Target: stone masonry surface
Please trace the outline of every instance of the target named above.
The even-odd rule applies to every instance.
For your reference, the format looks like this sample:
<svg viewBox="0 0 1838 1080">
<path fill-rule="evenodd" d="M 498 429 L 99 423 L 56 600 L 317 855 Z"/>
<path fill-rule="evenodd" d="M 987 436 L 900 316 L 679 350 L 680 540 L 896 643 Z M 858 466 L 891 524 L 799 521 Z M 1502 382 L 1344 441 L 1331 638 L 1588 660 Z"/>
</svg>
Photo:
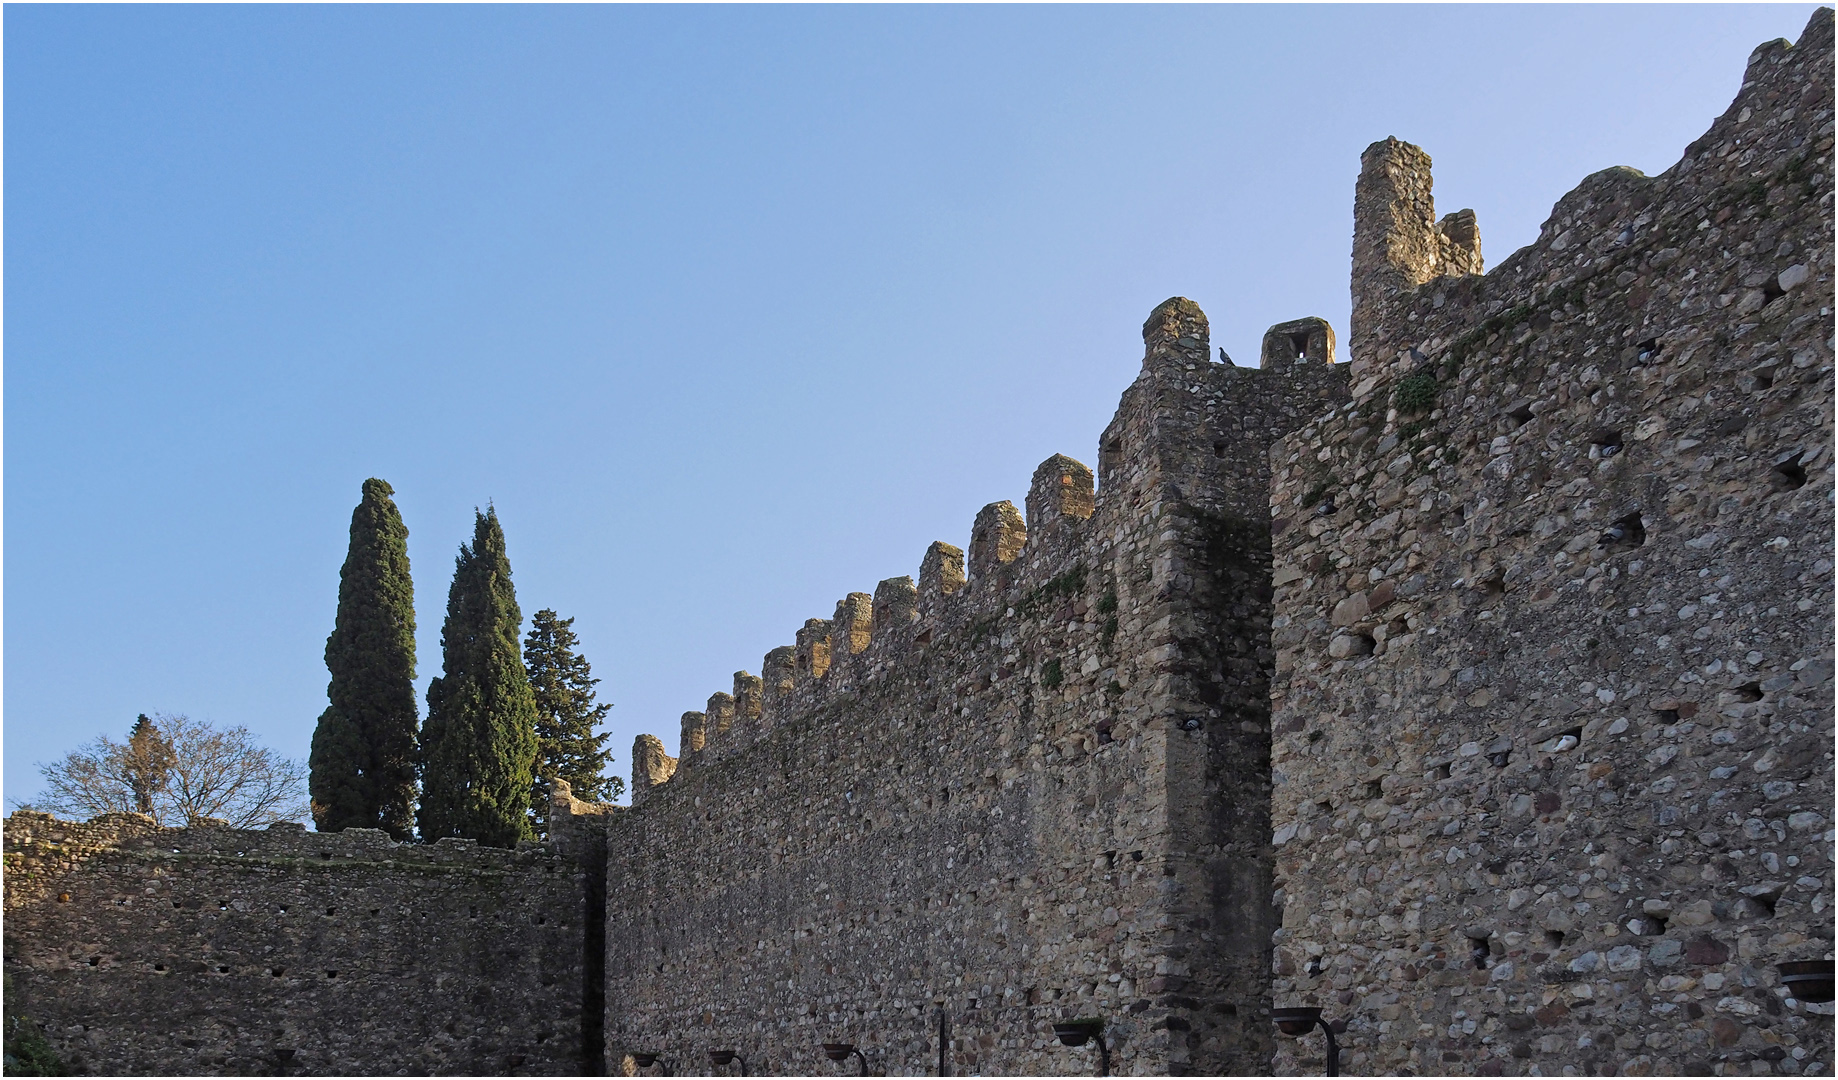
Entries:
<svg viewBox="0 0 1838 1080">
<path fill-rule="evenodd" d="M 1392 140 L 1366 151 L 1356 226 L 1353 400 L 1278 443 L 1272 453 L 1275 550 L 1274 819 L 1281 926 L 1272 963 L 1278 1004 L 1318 1004 L 1347 1021 L 1345 1065 L 1355 1073 L 1831 1073 L 1831 1010 L 1786 1001 L 1774 964 L 1832 957 L 1832 14 L 1821 10 L 1796 46 L 1776 41 L 1756 50 L 1731 108 L 1661 177 L 1618 168 L 1596 174 L 1559 202 L 1537 241 L 1491 272 L 1436 262 L 1428 156 Z M 1319 1043 L 1286 1041 L 1278 1071 L 1318 1070 Z"/>
<path fill-rule="evenodd" d="M 933 542 L 912 575 L 849 594 L 677 719 L 678 758 L 652 734 L 633 745 L 633 807 L 593 806 L 554 791 L 551 842 L 506 850 L 392 843 L 382 833 L 165 829 L 131 814 L 75 824 L 21 811 L 5 821 L 7 1006 L 34 1019 L 78 1070 L 105 1073 L 709 1073 L 709 1051 L 736 1050 L 752 1074 L 837 1074 L 819 1044 L 853 1042 L 877 1074 L 929 1074 L 965 1074 L 1085 1074 L 1095 1053 L 1058 1044 L 1053 1023 L 1100 1018 L 1118 1075 L 1319 1073 L 1323 1040 L 1277 1038 L 1271 1007 L 1319 1004 L 1337 1024 L 1348 1074 L 1830 1073 L 1833 1010 L 1785 994 L 1775 964 L 1832 957 L 1832 25 L 1823 8 L 1798 41 L 1758 48 L 1733 106 L 1665 175 L 1599 172 L 1559 202 L 1538 241 L 1485 275 L 1475 214 L 1435 215 L 1428 154 L 1393 138 L 1368 148 L 1355 194 L 1350 364 L 1335 364 L 1335 329 L 1316 317 L 1272 325 L 1254 369 L 1213 362 L 1205 314 L 1178 296 L 1149 314 L 1142 364 L 1088 465 L 1062 454 L 1041 463 L 1022 502 L 994 501 L 975 516 L 966 548 Z"/>
<path fill-rule="evenodd" d="M 753 1073 L 822 1072 L 821 1042 L 855 1042 L 879 1071 L 920 1074 L 935 1069 L 942 1008 L 952 1071 L 1018 1074 L 1082 1072 L 1092 1063 L 1053 1040 L 1053 1021 L 1103 1015 L 1117 1072 L 1264 1072 L 1273 1049 L 1265 971 L 1271 930 L 1267 757 L 1268 531 L 1264 524 L 1269 436 L 1344 398 L 1345 371 L 1323 354 L 1259 371 L 1210 362 L 1205 316 L 1179 297 L 1150 315 L 1142 372 L 1100 443 L 1098 472 L 1058 454 L 1036 471 L 1023 514 L 1008 502 L 985 507 L 972 527 L 967 581 L 958 549 L 934 543 L 918 572 L 842 598 L 830 619 L 808 619 L 794 644 L 769 655 L 758 709 L 686 714 L 683 759 L 666 768 L 648 736 L 635 749 L 635 811 L 609 829 L 607 1061 L 658 1051 L 678 1071 L 705 1068 L 707 1050 L 737 1049 Z"/>
<path fill-rule="evenodd" d="M 80 825 L 19 811 L 5 825 L 7 1003 L 37 1021 L 73 1069 L 104 1074 L 577 1074 L 583 1062 L 582 974 L 585 875 L 562 846 L 529 845 L 516 853 L 448 839 L 433 845 L 395 844 L 379 829 L 313 834 L 300 827 L 166 829 L 139 815 L 114 814 Z"/>
</svg>

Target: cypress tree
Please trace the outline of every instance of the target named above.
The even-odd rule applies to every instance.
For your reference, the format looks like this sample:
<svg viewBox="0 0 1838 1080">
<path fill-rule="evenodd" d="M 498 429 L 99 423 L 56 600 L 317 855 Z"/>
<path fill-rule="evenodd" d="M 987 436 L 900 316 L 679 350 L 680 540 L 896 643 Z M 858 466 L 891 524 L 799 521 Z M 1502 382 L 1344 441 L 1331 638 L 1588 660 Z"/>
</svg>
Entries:
<svg viewBox="0 0 1838 1080">
<path fill-rule="evenodd" d="M 120 779 L 131 791 L 137 812 L 148 815 L 155 814 L 154 797 L 164 791 L 170 782 L 169 772 L 175 757 L 171 743 L 146 714 L 140 714 L 130 733 L 125 753 L 120 758 Z"/>
<path fill-rule="evenodd" d="M 418 818 L 422 839 L 429 841 L 448 836 L 472 838 L 489 845 L 508 847 L 533 836 L 528 811 L 537 749 L 535 700 L 519 653 L 520 612 L 515 597 L 502 529 L 492 507 L 476 517 L 472 544 L 460 546 L 442 634 L 443 673 L 428 686 L 428 717 L 423 732 L 422 796 Z"/>
<path fill-rule="evenodd" d="M 573 618 L 561 619 L 552 608 L 537 611 L 524 641 L 524 659 L 536 705 L 537 764 L 531 803 L 538 831 L 545 832 L 549 782 L 556 779 L 567 781 L 576 797 L 588 801 L 612 801 L 624 790 L 622 778 L 604 775 L 613 754 L 603 748 L 611 733 L 594 733 L 612 707 L 610 703 L 596 703 L 598 678 L 592 676 L 589 661 L 575 651 L 579 641 L 572 629 Z"/>
<path fill-rule="evenodd" d="M 393 487 L 379 478 L 365 480 L 361 500 L 352 515 L 348 553 L 341 571 L 335 628 L 326 640 L 325 661 L 332 676 L 327 691 L 331 703 L 318 720 L 309 757 L 309 788 L 316 829 L 327 832 L 356 827 L 381 828 L 398 840 L 410 839 L 413 823 L 417 737 L 413 588 L 406 544 L 408 532 L 393 501 Z"/>
</svg>

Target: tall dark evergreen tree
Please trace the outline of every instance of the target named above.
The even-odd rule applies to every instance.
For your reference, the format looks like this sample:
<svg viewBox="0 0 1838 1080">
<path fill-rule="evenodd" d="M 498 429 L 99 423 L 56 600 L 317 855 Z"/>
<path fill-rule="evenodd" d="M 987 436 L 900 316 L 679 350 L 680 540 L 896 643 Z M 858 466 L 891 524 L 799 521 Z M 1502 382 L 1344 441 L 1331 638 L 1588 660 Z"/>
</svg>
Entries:
<svg viewBox="0 0 1838 1080">
<path fill-rule="evenodd" d="M 379 478 L 364 481 L 362 498 L 352 515 L 348 553 L 342 568 L 335 626 L 326 643 L 325 660 L 330 673 L 329 706 L 319 719 L 309 755 L 309 789 L 315 826 L 322 832 L 357 827 L 382 828 L 400 841 L 412 835 L 417 757 L 417 704 L 415 696 L 415 620 L 406 528 L 392 499 L 393 487 Z"/>
<path fill-rule="evenodd" d="M 601 680 L 592 676 L 588 660 L 575 651 L 579 641 L 572 629 L 573 619 L 561 619 L 553 609 L 538 610 L 524 641 L 524 660 L 537 707 L 536 731 L 538 748 L 532 806 L 538 831 L 545 832 L 549 782 L 556 779 L 567 781 L 576 797 L 588 801 L 611 801 L 624 791 L 621 777 L 604 775 L 614 756 L 603 747 L 611 733 L 594 733 L 612 707 L 610 703 L 597 703 L 595 687 Z"/>
<path fill-rule="evenodd" d="M 132 794 L 135 811 L 152 816 L 155 811 L 155 797 L 163 792 L 169 784 L 169 774 L 174 758 L 173 745 L 146 714 L 139 714 L 130 734 L 125 751 L 120 757 L 120 779 Z"/>
<path fill-rule="evenodd" d="M 515 597 L 503 533 L 494 508 L 476 516 L 473 541 L 459 550 L 442 636 L 444 673 L 428 686 L 428 717 L 423 732 L 422 794 L 418 820 L 424 841 L 448 836 L 472 838 L 485 844 L 508 847 L 533 836 L 528 812 L 537 750 L 535 701 L 519 650 L 521 615 Z"/>
</svg>

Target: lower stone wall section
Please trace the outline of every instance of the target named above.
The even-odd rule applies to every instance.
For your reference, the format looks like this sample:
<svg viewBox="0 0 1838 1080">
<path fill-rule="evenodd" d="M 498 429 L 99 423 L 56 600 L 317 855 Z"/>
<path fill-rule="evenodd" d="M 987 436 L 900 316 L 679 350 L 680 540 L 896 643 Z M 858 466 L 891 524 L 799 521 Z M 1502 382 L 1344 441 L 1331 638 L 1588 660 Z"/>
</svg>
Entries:
<svg viewBox="0 0 1838 1080">
<path fill-rule="evenodd" d="M 1110 722 L 1113 701 L 1131 681 L 1105 628 L 1116 581 L 1097 570 L 1060 577 L 1052 588 L 1019 588 L 981 618 L 938 629 L 933 644 L 861 687 L 781 718 L 771 736 L 650 790 L 642 808 L 613 822 L 609 838 L 607 1058 L 611 1071 L 632 1068 L 632 1052 L 658 1052 L 677 1074 L 707 1072 L 710 1050 L 737 1050 L 752 1074 L 823 1075 L 833 1068 L 821 1055 L 822 1042 L 856 1043 L 878 1073 L 924 1075 L 937 1070 L 940 1011 L 945 1015 L 947 1067 L 955 1074 L 1078 1074 L 1095 1067 L 1095 1048 L 1065 1049 L 1051 1035 L 1054 1021 L 1103 1016 L 1116 1073 L 1164 1072 L 1171 1056 L 1185 1060 L 1197 1002 L 1171 1000 L 1189 975 L 1165 910 L 1172 886 L 1164 787 L 1169 742 L 1197 739 L 1160 719 Z M 1041 681 L 1049 657 L 1061 673 Z"/>
<path fill-rule="evenodd" d="M 81 825 L 22 810 L 5 821 L 7 1008 L 38 1022 L 73 1071 L 114 1075 L 381 1074 L 559 1075 L 581 1072 L 583 877 L 572 858 L 536 844 L 514 853 L 447 840 L 432 846 L 398 845 L 378 830 L 313 835 L 297 825 L 250 831 L 221 828 L 165 829 L 138 815 L 109 815 Z"/>
</svg>

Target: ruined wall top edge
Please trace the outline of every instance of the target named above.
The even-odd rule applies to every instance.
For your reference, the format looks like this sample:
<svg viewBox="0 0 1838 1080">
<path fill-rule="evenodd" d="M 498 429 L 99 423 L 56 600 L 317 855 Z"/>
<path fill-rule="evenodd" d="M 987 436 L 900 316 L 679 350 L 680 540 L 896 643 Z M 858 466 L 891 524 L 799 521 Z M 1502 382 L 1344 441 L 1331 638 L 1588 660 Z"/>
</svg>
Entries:
<svg viewBox="0 0 1838 1080">
<path fill-rule="evenodd" d="M 18 810 L 4 820 L 5 845 L 10 853 L 33 847 L 60 848 L 75 858 L 110 847 L 191 856 L 241 858 L 256 862 L 272 860 L 315 860 L 328 863 L 357 861 L 411 863 L 468 869 L 509 868 L 561 857 L 554 845 L 527 841 L 514 850 L 482 846 L 471 840 L 445 838 L 433 844 L 398 843 L 379 829 L 351 829 L 333 833 L 312 832 L 296 822 L 280 822 L 263 829 L 239 829 L 226 826 L 166 827 L 146 816 L 132 813 L 105 813 L 86 822 L 67 821 L 42 812 Z"/>
<path fill-rule="evenodd" d="M 1374 143 L 1363 156 L 1359 194 L 1356 198 L 1352 277 L 1351 360 L 1356 398 L 1428 367 L 1453 340 L 1425 340 L 1426 323 L 1447 327 L 1456 309 L 1473 308 L 1473 323 L 1511 318 L 1513 305 L 1561 294 L 1589 272 L 1589 259 L 1620 255 L 1644 241 L 1639 220 L 1663 218 L 1725 183 L 1727 158 L 1755 155 L 1781 125 L 1804 127 L 1803 114 L 1824 110 L 1824 120 L 1807 141 L 1832 139 L 1830 86 L 1808 84 L 1790 101 L 1774 72 L 1809 57 L 1832 52 L 1833 11 L 1821 6 L 1811 16 L 1797 42 L 1778 39 L 1759 45 L 1750 55 L 1741 86 L 1728 108 L 1665 170 L 1654 177 L 1622 165 L 1594 171 L 1556 201 L 1535 239 L 1483 274 L 1478 233 L 1470 210 L 1435 218 L 1430 157 L 1419 148 L 1392 138 Z M 1779 178 L 1755 173 L 1750 179 L 1763 186 Z M 1819 150 L 1809 145 L 1799 148 L 1801 163 Z M 1604 231 L 1598 218 L 1613 218 L 1615 227 Z M 1451 244 L 1472 249 L 1451 257 Z M 1795 169 L 1791 159 L 1776 169 Z"/>
</svg>

